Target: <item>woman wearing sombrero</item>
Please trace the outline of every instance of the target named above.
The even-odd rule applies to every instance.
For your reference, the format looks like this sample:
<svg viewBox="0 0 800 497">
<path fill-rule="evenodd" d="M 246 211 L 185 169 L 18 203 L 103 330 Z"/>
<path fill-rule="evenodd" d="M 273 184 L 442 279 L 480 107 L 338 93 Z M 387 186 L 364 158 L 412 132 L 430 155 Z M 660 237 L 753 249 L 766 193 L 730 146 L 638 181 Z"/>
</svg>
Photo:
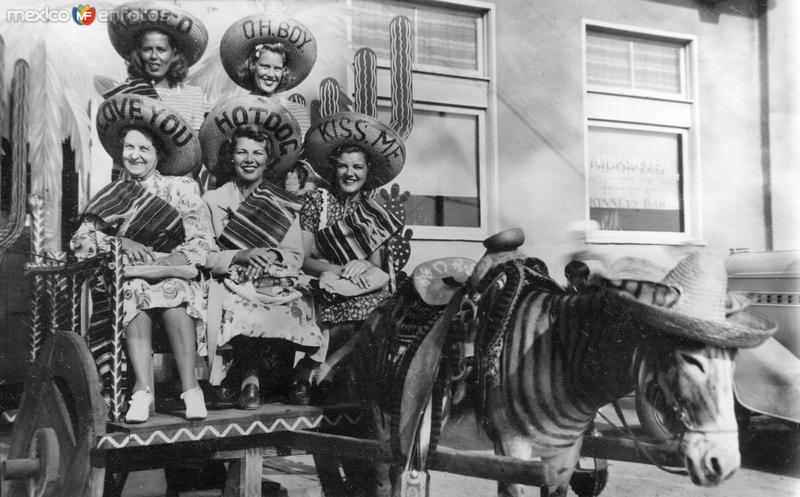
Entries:
<svg viewBox="0 0 800 497">
<path fill-rule="evenodd" d="M 386 184 L 401 172 L 405 159 L 405 148 L 401 138 L 389 127 L 371 116 L 350 112 L 343 112 L 319 119 L 308 132 L 304 143 L 307 156 L 315 170 L 333 186 L 332 190 L 321 188 L 306 194 L 301 215 L 305 258 L 303 268 L 307 273 L 320 276 L 318 300 L 320 311 L 319 321 L 330 330 L 330 343 L 344 343 L 362 320 L 388 297 L 388 274 L 383 271 L 383 253 L 386 242 L 402 228 L 402 221 L 367 195 L 368 191 Z M 328 364 L 334 364 L 349 351 L 352 341 L 328 358 Z M 331 377 L 324 364 L 316 379 L 322 380 L 319 375 Z"/>
<path fill-rule="evenodd" d="M 208 253 L 214 246 L 208 213 L 203 204 L 196 182 L 184 176 L 199 165 L 200 145 L 191 127 L 178 113 L 161 102 L 140 95 L 120 94 L 104 101 L 98 110 L 97 127 L 102 145 L 116 161 L 122 164 L 127 174 L 110 184 L 93 197 L 83 215 L 82 222 L 72 238 L 70 247 L 78 259 L 87 258 L 109 250 L 111 238 L 118 238 L 126 261 L 122 308 L 129 362 L 136 378 L 125 419 L 130 423 L 147 421 L 154 399 L 150 380 L 153 320 L 160 319 L 167 334 L 175 356 L 188 419 L 200 419 L 206 416 L 204 398 L 195 376 L 196 334 L 203 333 L 204 295 L 194 277 L 198 274 L 194 266 L 204 264 Z M 106 348 L 112 347 L 107 337 L 90 337 L 93 351 L 102 356 Z"/>
<path fill-rule="evenodd" d="M 293 19 L 260 14 L 247 16 L 233 23 L 224 33 L 220 46 L 220 53 L 223 66 L 230 78 L 238 85 L 254 94 L 271 99 L 287 108 L 298 121 L 301 133 L 305 133 L 310 123 L 308 111 L 304 106 L 289 100 L 280 94 L 297 86 L 309 75 L 317 58 L 317 45 L 312 33 L 303 25 Z"/>
<path fill-rule="evenodd" d="M 300 200 L 264 178 L 266 171 L 282 173 L 293 166 L 299 154 L 301 137 L 296 120 L 284 107 L 270 99 L 258 96 L 245 96 L 231 99 L 215 107 L 206 119 L 200 134 L 205 162 L 216 176 L 224 182 L 220 187 L 205 194 L 204 200 L 209 210 L 217 243 L 221 251 L 208 255 L 207 266 L 217 278 L 209 284 L 207 351 L 211 367 L 210 383 L 218 387 L 226 373 L 223 359 L 218 352 L 222 346 L 230 342 L 233 349 L 233 361 L 242 378 L 238 394 L 238 406 L 244 409 L 257 409 L 266 393 L 259 379 L 261 359 L 271 345 L 264 338 L 291 343 L 293 349 L 304 352 L 317 364 L 324 359 L 327 341 L 317 324 L 310 295 L 298 290 L 298 278 L 304 258 L 299 220 Z M 290 391 L 290 403 L 308 404 L 307 388 Z M 293 382 L 300 387 L 307 379 L 307 374 Z M 272 376 L 282 376 L 283 372 L 272 370 Z M 241 124 L 235 127 L 228 126 L 234 121 Z"/>
<path fill-rule="evenodd" d="M 150 1 L 136 1 L 123 4 L 114 9 L 109 17 L 108 30 L 111 42 L 116 51 L 125 59 L 129 78 L 126 82 L 105 93 L 105 99 L 121 93 L 134 93 L 161 100 L 188 121 L 194 130 L 199 130 L 207 109 L 201 88 L 184 83 L 189 68 L 200 59 L 207 45 L 208 35 L 205 27 L 198 18 L 170 4 Z"/>
</svg>

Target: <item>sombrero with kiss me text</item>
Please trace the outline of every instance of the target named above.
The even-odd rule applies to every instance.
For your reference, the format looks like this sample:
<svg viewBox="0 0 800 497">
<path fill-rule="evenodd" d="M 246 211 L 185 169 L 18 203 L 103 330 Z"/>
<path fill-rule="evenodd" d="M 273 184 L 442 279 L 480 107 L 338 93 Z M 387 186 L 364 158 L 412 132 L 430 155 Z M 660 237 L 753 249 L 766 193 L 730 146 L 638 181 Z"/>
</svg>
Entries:
<svg viewBox="0 0 800 497">
<path fill-rule="evenodd" d="M 157 165 L 157 170 L 165 175 L 183 175 L 197 170 L 201 163 L 200 143 L 190 124 L 183 119 L 180 114 L 167 106 L 161 101 L 137 94 L 118 94 L 103 101 L 98 109 L 96 121 L 97 130 L 101 143 L 107 152 L 116 160 L 120 160 L 122 155 L 122 146 L 119 133 L 126 127 L 133 127 L 148 130 L 159 140 L 163 150 L 163 156 Z"/>
<path fill-rule="evenodd" d="M 268 137 L 274 141 L 278 155 L 277 159 L 270 167 L 274 173 L 283 174 L 294 166 L 301 152 L 302 140 L 298 122 L 289 111 L 274 99 L 255 95 L 246 95 L 231 98 L 215 106 L 206 117 L 200 129 L 199 135 L 202 148 L 203 162 L 212 173 L 217 174 L 220 146 L 233 132 L 237 127 L 250 124 L 264 128 Z"/>
<path fill-rule="evenodd" d="M 247 16 L 233 23 L 225 32 L 220 43 L 220 56 L 225 71 L 236 84 L 251 91 L 255 89 L 254 81 L 238 71 L 253 57 L 259 45 L 281 43 L 286 53 L 285 73 L 276 91 L 280 92 L 293 88 L 301 83 L 312 70 L 317 56 L 317 43 L 310 30 L 294 19 L 259 14 Z"/>
<path fill-rule="evenodd" d="M 138 41 L 141 33 L 152 30 L 159 31 L 169 35 L 176 48 L 184 55 L 188 64 L 192 65 L 200 59 L 206 48 L 208 41 L 208 33 L 202 22 L 196 17 L 170 4 L 150 1 L 135 1 L 123 4 L 114 9 L 109 16 L 108 29 L 110 40 L 115 50 L 123 57 L 127 57 Z"/>
<path fill-rule="evenodd" d="M 400 136 L 391 128 L 377 119 L 367 115 L 353 112 L 340 112 L 320 119 L 312 125 L 306 134 L 304 143 L 307 159 L 321 176 L 333 184 L 335 183 L 335 171 L 330 161 L 331 155 L 340 147 L 348 145 L 356 145 L 366 153 L 369 171 L 364 189 L 373 189 L 386 184 L 395 178 L 402 170 L 406 157 L 405 145 Z"/>
</svg>

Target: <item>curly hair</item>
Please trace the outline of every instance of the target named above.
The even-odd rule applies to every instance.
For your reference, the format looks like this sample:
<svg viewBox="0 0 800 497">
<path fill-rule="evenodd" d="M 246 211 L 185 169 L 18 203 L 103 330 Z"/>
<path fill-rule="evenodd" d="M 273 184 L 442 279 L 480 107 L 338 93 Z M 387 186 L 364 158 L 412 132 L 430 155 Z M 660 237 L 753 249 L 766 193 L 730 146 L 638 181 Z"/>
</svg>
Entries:
<svg viewBox="0 0 800 497">
<path fill-rule="evenodd" d="M 138 131 L 150 139 L 155 149 L 158 162 L 161 165 L 166 158 L 166 150 L 160 138 L 150 129 L 142 126 L 132 125 L 128 125 L 119 129 L 116 137 L 119 148 L 120 156 L 115 158 L 121 164 L 123 164 L 122 158 L 122 154 L 124 147 L 124 140 L 128 133 L 128 132 L 133 130 Z"/>
<path fill-rule="evenodd" d="M 168 33 L 155 29 L 148 29 L 137 34 L 136 38 L 136 42 L 126 58 L 128 75 L 132 79 L 150 79 L 147 73 L 144 69 L 145 64 L 141 57 L 140 51 L 141 41 L 146 34 L 152 32 L 157 32 L 166 35 L 173 50 L 173 55 L 170 62 L 170 66 L 165 77 L 170 87 L 175 87 L 179 83 L 184 81 L 188 73 L 189 66 L 184 55 L 175 44 L 172 38 Z"/>
<path fill-rule="evenodd" d="M 278 146 L 274 138 L 261 127 L 256 125 L 248 124 L 235 128 L 229 137 L 221 143 L 218 156 L 218 160 L 216 169 L 217 173 L 217 184 L 222 184 L 233 179 L 235 174 L 232 166 L 233 162 L 234 152 L 239 138 L 248 138 L 259 143 L 264 143 L 264 149 L 267 157 L 265 177 L 269 174 L 273 165 L 276 163 L 279 157 Z"/>
<path fill-rule="evenodd" d="M 283 59 L 283 78 L 288 71 L 288 61 L 289 63 L 288 53 L 282 43 L 267 43 L 269 44 L 256 45 L 248 58 L 240 63 L 236 72 L 241 81 L 253 82 L 255 73 L 255 66 L 262 52 L 267 51 L 280 55 Z"/>
</svg>

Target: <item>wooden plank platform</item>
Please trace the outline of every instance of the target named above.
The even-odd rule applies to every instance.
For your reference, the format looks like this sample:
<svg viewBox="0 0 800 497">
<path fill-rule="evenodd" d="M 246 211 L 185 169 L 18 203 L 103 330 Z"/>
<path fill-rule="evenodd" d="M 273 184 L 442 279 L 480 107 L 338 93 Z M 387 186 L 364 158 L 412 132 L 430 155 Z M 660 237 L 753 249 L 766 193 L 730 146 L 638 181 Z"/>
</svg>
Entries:
<svg viewBox="0 0 800 497">
<path fill-rule="evenodd" d="M 230 438 L 269 434 L 282 431 L 308 430 L 343 425 L 353 425 L 359 422 L 362 416 L 359 406 L 354 404 L 343 404 L 323 407 L 313 406 L 299 406 L 274 403 L 264 405 L 256 410 L 246 410 L 230 409 L 209 411 L 208 417 L 204 420 L 190 421 L 183 418 L 183 412 L 168 413 L 156 413 L 147 422 L 140 424 L 128 424 L 120 422 L 108 422 L 106 434 L 98 437 L 96 448 L 102 450 L 110 450 Z"/>
</svg>

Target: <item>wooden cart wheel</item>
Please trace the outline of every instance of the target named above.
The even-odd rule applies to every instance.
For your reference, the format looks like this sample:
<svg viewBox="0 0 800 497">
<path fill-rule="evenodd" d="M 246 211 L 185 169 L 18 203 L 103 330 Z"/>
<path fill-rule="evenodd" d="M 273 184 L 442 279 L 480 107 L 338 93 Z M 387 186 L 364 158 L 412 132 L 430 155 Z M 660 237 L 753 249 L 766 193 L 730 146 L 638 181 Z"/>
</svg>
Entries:
<svg viewBox="0 0 800 497">
<path fill-rule="evenodd" d="M 105 434 L 106 408 L 100 393 L 98 375 L 94 361 L 83 339 L 74 333 L 57 331 L 46 339 L 45 345 L 36 361 L 32 364 L 14 427 L 7 461 L 31 459 L 33 450 L 40 455 L 49 450 L 49 461 L 44 466 L 51 464 L 54 456 L 58 465 L 57 478 L 41 481 L 30 478 L 15 479 L 11 482 L 8 495 L 12 497 L 44 496 L 61 497 L 102 497 L 105 469 L 91 466 L 91 451 L 95 447 L 97 436 Z M 31 493 L 31 488 L 39 488 L 40 492 Z M 57 452 L 50 450 L 55 445 Z"/>
<path fill-rule="evenodd" d="M 635 405 L 638 418 L 647 435 L 654 439 L 661 441 L 667 441 L 676 439 L 680 432 L 680 423 L 669 408 L 664 392 L 655 380 L 647 375 L 645 361 L 641 361 L 635 393 Z"/>
</svg>

